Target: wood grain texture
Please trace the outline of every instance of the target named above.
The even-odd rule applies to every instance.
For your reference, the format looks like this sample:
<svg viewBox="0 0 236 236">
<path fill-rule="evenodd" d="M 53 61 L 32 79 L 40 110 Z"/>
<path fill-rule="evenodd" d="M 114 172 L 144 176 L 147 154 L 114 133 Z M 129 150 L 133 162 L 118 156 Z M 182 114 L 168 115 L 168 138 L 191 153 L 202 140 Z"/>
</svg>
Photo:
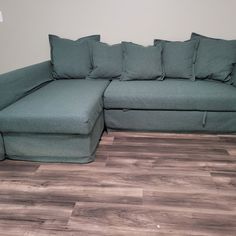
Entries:
<svg viewBox="0 0 236 236">
<path fill-rule="evenodd" d="M 70 236 L 158 236 L 236 236 L 236 135 L 182 134 L 119 132 L 112 132 L 103 136 L 96 154 L 96 161 L 87 165 L 71 164 L 52 164 L 5 160 L 0 163 L 0 236 L 42 236 L 47 235 Z"/>
</svg>

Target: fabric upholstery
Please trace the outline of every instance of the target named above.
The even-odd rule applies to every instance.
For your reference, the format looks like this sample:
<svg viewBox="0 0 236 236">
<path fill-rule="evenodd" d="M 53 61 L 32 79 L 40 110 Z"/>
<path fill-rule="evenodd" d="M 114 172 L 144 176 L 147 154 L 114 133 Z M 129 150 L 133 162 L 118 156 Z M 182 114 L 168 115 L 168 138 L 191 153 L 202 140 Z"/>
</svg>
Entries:
<svg viewBox="0 0 236 236">
<path fill-rule="evenodd" d="M 95 150 L 98 144 L 100 138 L 103 131 L 104 125 L 103 113 L 102 112 L 95 124 L 93 129 L 90 134 L 86 135 L 70 134 L 45 134 L 23 133 L 8 133 L 4 134 L 4 136 L 6 147 L 7 158 L 17 160 L 35 161 L 46 162 L 64 162 L 87 163 L 93 161 L 95 157 Z"/>
<path fill-rule="evenodd" d="M 95 122 L 100 114 L 103 110 L 103 101 L 102 99 L 103 93 L 109 82 L 110 81 L 94 80 L 56 80 L 46 86 L 23 98 L 0 112 L 0 131 L 4 133 L 6 132 L 51 133 L 76 134 L 90 134 Z"/>
<path fill-rule="evenodd" d="M 162 57 L 162 45 L 156 46 L 150 46 L 146 47 L 132 43 L 126 42 L 122 42 L 123 54 L 123 71 L 121 76 L 121 80 L 154 80 L 158 79 L 162 80 L 164 75 L 163 76 Z"/>
<path fill-rule="evenodd" d="M 84 37 L 75 41 L 58 37 L 54 35 L 49 35 L 49 39 L 51 50 L 51 62 L 53 66 L 53 77 L 57 79 L 72 78 L 85 78 L 90 72 L 92 68 L 91 62 L 90 47 L 88 42 L 95 41 L 100 41 L 100 35 L 95 35 Z"/>
<path fill-rule="evenodd" d="M 182 79 L 167 79 L 163 81 L 112 81 L 106 90 L 104 96 L 104 105 L 106 109 L 118 108 L 121 109 L 141 109 L 148 110 L 152 109 L 157 110 L 179 110 L 222 111 L 236 111 L 236 88 L 230 85 L 224 84 L 220 82 L 198 80 L 193 82 L 193 81 Z"/>
<path fill-rule="evenodd" d="M 165 76 L 167 77 L 174 78 L 184 78 L 188 79 L 195 80 L 194 66 L 198 44 L 199 40 L 190 40 L 183 42 L 177 42 L 179 41 L 172 42 L 164 40 L 155 39 L 154 41 L 154 45 L 159 45 L 161 42 L 163 46 L 163 64 L 165 72 Z"/>
<path fill-rule="evenodd" d="M 233 86 L 235 86 L 236 88 L 236 64 L 235 64 L 233 69 L 232 76 L 232 82 Z"/>
<path fill-rule="evenodd" d="M 3 138 L 1 132 L 0 135 L 0 160 L 6 159 L 5 158 L 5 152 Z"/>
<path fill-rule="evenodd" d="M 49 82 L 53 79 L 51 75 L 51 66 L 49 61 L 44 62 L 33 65 L 23 68 L 6 73 L 0 75 L 0 110 L 4 108 L 13 103 L 19 99 L 30 93 L 35 89 Z"/>
<path fill-rule="evenodd" d="M 229 40 L 215 39 L 207 37 L 194 33 L 192 33 L 191 39 L 200 39 L 199 44 L 196 61 L 195 66 L 196 77 L 201 78 L 209 78 L 215 80 L 226 81 L 230 80 L 230 75 L 232 71 L 233 67 L 233 63 L 236 63 L 236 40 Z"/>
<path fill-rule="evenodd" d="M 89 76 L 91 78 L 108 78 L 108 79 L 120 77 L 122 72 L 122 48 L 121 44 L 111 45 L 99 42 L 94 42 L 92 45 L 92 53 L 93 57 L 92 59 L 93 65 L 93 69 Z"/>
<path fill-rule="evenodd" d="M 105 121 L 108 129 L 135 130 L 142 131 L 181 132 L 208 132 L 217 133 L 221 132 L 226 133 L 236 133 L 236 112 L 208 112 L 206 113 L 202 111 L 174 111 L 138 110 L 130 110 L 126 111 L 120 110 L 105 110 Z"/>
</svg>

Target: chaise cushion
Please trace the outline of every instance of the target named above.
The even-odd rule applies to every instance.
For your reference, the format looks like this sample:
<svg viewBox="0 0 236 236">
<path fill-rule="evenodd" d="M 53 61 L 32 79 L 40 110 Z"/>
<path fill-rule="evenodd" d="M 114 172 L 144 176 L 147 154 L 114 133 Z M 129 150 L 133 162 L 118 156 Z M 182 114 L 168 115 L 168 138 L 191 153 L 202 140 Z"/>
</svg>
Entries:
<svg viewBox="0 0 236 236">
<path fill-rule="evenodd" d="M 103 103 L 102 99 L 103 93 L 110 81 L 96 80 L 59 80 L 52 82 L 46 86 L 23 98 L 0 112 L 0 131 L 4 132 L 45 133 L 76 134 L 89 134 L 91 131 L 96 121 L 103 110 Z"/>
<path fill-rule="evenodd" d="M 236 88 L 231 85 L 224 84 L 220 82 L 199 80 L 194 82 L 186 79 L 167 79 L 163 81 L 112 81 L 106 90 L 104 96 L 104 105 L 106 109 L 131 109 L 154 110 L 177 110 L 222 111 L 236 111 Z"/>
</svg>

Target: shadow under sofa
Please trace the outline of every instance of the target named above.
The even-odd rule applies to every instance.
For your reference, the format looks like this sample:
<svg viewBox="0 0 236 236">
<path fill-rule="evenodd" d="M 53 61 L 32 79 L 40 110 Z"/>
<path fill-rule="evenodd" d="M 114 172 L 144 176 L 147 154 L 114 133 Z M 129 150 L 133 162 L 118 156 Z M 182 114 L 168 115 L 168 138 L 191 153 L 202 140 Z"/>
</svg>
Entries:
<svg viewBox="0 0 236 236">
<path fill-rule="evenodd" d="M 232 133 L 236 132 L 236 88 L 230 85 L 212 81 L 192 81 L 180 79 L 167 79 L 163 81 L 127 81 L 91 79 L 82 79 L 54 80 L 51 75 L 51 67 L 50 62 L 45 62 L 1 75 L 0 80 L 0 134 L 0 159 L 8 158 L 10 159 L 53 162 L 68 162 L 87 163 L 94 160 L 96 149 L 105 126 L 109 129 L 118 130 L 165 131 L 172 132 L 195 132 Z"/>
</svg>

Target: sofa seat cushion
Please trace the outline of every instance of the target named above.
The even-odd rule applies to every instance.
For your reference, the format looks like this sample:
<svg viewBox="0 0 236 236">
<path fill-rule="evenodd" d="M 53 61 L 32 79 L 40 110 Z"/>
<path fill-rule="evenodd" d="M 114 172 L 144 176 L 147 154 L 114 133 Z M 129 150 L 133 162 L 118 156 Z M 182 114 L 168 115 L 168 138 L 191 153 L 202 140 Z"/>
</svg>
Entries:
<svg viewBox="0 0 236 236">
<path fill-rule="evenodd" d="M 91 131 L 96 121 L 103 110 L 103 93 L 109 83 L 108 81 L 100 80 L 90 80 L 60 80 L 52 82 L 46 86 L 23 98 L 0 112 L 0 131 L 4 132 L 45 133 L 78 134 L 89 134 Z"/>
<path fill-rule="evenodd" d="M 201 80 L 193 81 L 181 79 L 167 79 L 163 81 L 112 81 L 106 90 L 104 96 L 104 105 L 106 109 L 131 109 L 154 110 L 177 110 L 222 111 L 236 111 L 236 90 L 233 86 L 213 81 L 203 81 Z"/>
</svg>

